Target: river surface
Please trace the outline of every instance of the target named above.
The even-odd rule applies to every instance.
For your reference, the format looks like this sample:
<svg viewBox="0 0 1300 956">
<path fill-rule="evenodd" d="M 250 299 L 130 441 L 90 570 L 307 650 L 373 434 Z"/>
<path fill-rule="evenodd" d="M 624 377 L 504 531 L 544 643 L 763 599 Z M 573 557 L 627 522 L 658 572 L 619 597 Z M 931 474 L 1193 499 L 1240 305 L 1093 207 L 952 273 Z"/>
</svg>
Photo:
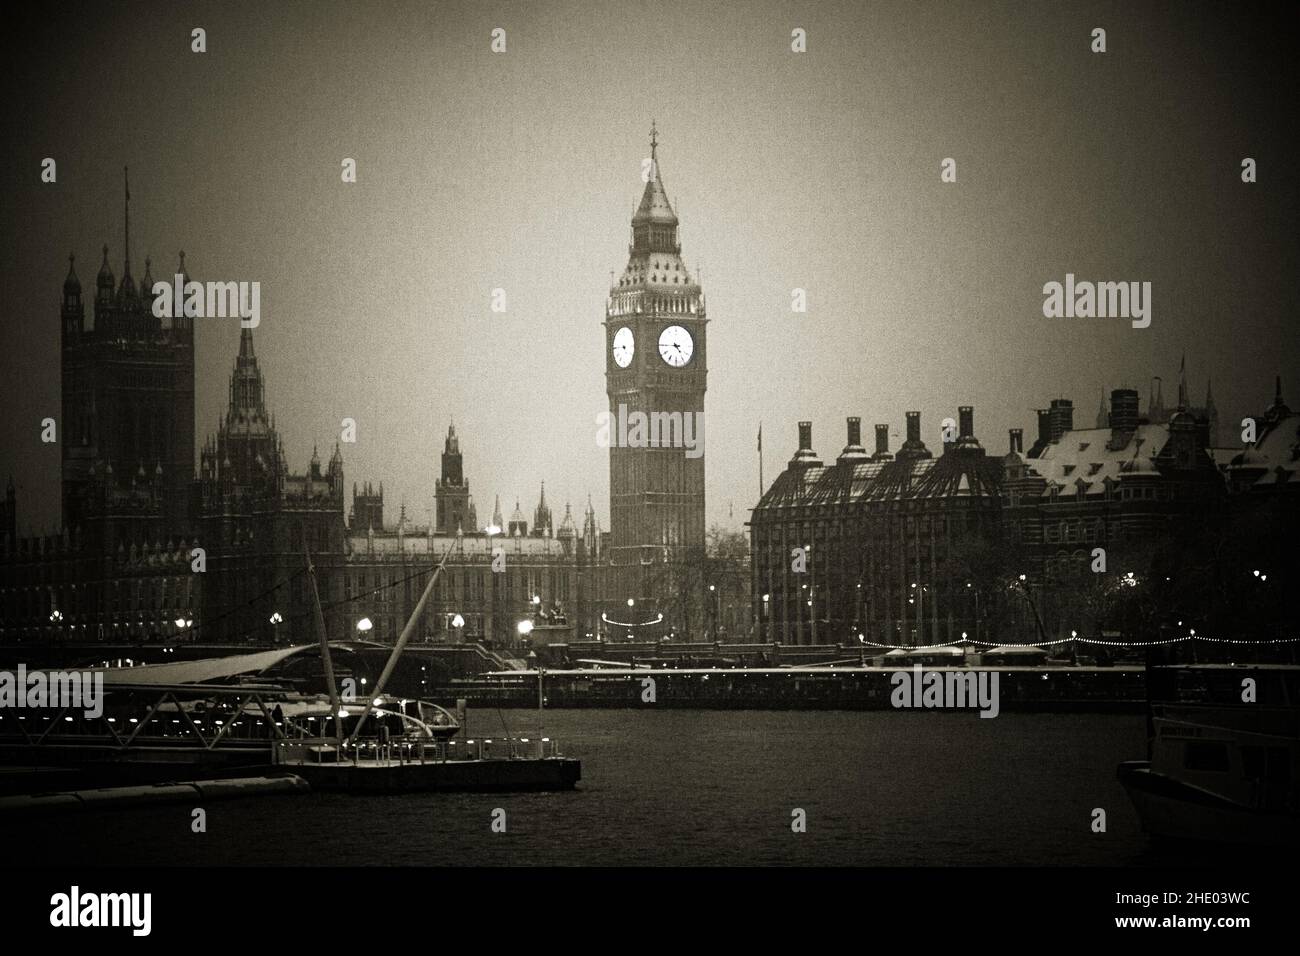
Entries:
<svg viewBox="0 0 1300 956">
<path fill-rule="evenodd" d="M 25 821 L 5 838 L 10 851 L 22 849 L 33 864 L 306 865 L 1112 865 L 1181 863 L 1150 849 L 1116 775 L 1119 761 L 1145 757 L 1145 724 L 1141 716 L 1014 714 L 983 720 L 972 712 L 753 712 L 649 710 L 548 710 L 544 730 L 582 763 L 582 781 L 575 793 L 363 796 L 331 794 L 243 799 L 208 805 L 206 834 L 191 832 L 191 807 L 183 805 L 75 813 Z M 500 736 L 503 719 L 515 735 L 535 736 L 537 712 L 478 710 L 470 713 L 471 736 Z M 1106 811 L 1106 833 L 1092 831 L 1094 808 Z M 492 832 L 493 813 L 505 810 L 506 833 Z M 795 809 L 804 811 L 807 832 L 792 832 Z"/>
</svg>

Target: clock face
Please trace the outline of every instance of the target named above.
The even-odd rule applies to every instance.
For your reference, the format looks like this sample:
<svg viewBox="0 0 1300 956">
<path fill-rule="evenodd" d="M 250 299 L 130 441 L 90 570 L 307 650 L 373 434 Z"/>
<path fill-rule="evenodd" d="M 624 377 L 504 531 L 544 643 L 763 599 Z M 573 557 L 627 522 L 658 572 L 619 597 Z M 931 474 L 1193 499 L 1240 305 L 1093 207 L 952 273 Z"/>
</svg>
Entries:
<svg viewBox="0 0 1300 956">
<path fill-rule="evenodd" d="M 693 350 L 693 341 L 689 332 L 681 326 L 674 325 L 663 329 L 659 339 L 659 347 L 660 355 L 667 364 L 674 367 L 683 367 L 690 361 Z"/>
<path fill-rule="evenodd" d="M 629 367 L 634 354 L 634 337 L 631 329 L 625 326 L 619 329 L 616 333 L 613 340 L 612 352 L 615 363 L 621 368 Z"/>
</svg>

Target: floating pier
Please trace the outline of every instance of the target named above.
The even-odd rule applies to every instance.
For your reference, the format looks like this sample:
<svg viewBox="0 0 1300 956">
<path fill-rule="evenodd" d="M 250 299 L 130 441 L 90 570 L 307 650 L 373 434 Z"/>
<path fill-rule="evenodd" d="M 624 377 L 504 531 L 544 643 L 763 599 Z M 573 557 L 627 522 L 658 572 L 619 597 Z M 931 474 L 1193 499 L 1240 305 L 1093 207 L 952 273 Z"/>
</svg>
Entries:
<svg viewBox="0 0 1300 956">
<path fill-rule="evenodd" d="M 253 796 L 303 794 L 312 789 L 306 780 L 292 773 L 272 776 L 193 781 L 140 786 L 103 788 L 0 797 L 0 815 L 102 809 L 153 804 L 207 802 Z"/>
</svg>

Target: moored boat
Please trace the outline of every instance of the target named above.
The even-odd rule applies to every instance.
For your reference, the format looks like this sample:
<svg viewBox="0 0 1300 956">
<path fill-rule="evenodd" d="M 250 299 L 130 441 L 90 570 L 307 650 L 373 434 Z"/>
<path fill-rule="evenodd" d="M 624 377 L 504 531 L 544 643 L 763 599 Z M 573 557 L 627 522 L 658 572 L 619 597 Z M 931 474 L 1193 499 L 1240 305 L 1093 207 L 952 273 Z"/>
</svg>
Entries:
<svg viewBox="0 0 1300 956">
<path fill-rule="evenodd" d="M 1122 762 L 1117 773 L 1140 817 L 1143 830 L 1154 837 L 1173 840 L 1252 845 L 1300 846 L 1300 671 L 1295 665 L 1201 664 L 1150 668 L 1148 759 Z"/>
</svg>

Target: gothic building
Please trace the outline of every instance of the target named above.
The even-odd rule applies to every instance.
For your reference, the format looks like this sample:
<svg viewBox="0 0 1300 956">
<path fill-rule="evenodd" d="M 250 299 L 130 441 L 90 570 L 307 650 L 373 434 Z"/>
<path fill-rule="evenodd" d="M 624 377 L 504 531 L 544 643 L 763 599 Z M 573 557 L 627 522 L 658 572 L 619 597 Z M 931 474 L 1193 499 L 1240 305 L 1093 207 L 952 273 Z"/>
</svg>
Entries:
<svg viewBox="0 0 1300 956">
<path fill-rule="evenodd" d="M 351 522 L 344 548 L 339 595 L 345 611 L 339 636 L 362 636 L 386 642 L 394 641 L 413 611 L 432 569 L 449 553 L 448 561 L 417 624 L 416 640 L 440 643 L 487 641 L 500 648 L 518 641 L 517 625 L 524 619 L 570 627 L 577 638 L 598 633 L 596 597 L 600 534 L 590 502 L 580 535 L 568 506 L 557 531 L 542 486 L 531 529 L 518 503 L 510 521 L 503 528 L 498 496 L 490 528 L 478 530 L 463 470 L 459 441 L 453 427 L 446 438 L 442 475 L 437 484 L 434 524 L 422 527 L 399 520 L 395 528 L 383 526 L 381 501 L 377 512 L 370 497 L 354 498 L 353 515 L 367 517 Z M 363 621 L 370 626 L 363 632 L 356 630 Z"/>
<path fill-rule="evenodd" d="M 195 358 L 192 318 L 161 319 L 153 315 L 151 259 L 147 258 L 139 286 L 132 271 L 128 189 L 125 208 L 123 272 L 119 281 L 113 273 L 106 244 L 89 311 L 72 254 L 60 299 L 61 410 L 55 433 L 61 452 L 61 533 L 17 537 L 17 500 L 11 481 L 0 514 L 0 640 L 134 640 L 177 631 L 176 621 L 194 620 L 201 602 L 201 588 L 188 557 L 194 533 L 193 487 Z M 177 270 L 185 272 L 183 252 Z"/>
<path fill-rule="evenodd" d="M 652 127 L 649 175 L 639 204 L 632 218 L 628 261 L 622 275 L 610 288 L 604 321 L 609 412 L 614 423 L 637 417 L 675 423 L 679 433 L 688 419 L 702 441 L 707 368 L 705 297 L 682 258 L 677 218 L 666 194 L 657 153 L 657 135 Z M 680 442 L 662 434 L 659 442 L 618 428 L 610 439 L 610 534 L 605 605 L 624 619 L 630 614 L 645 622 L 665 612 L 664 633 L 675 624 L 681 630 L 674 604 L 696 575 L 689 574 L 690 565 L 703 559 L 705 536 L 705 456 L 690 457 Z M 629 613 L 628 600 L 638 609 Z"/>
<path fill-rule="evenodd" d="M 129 189 L 127 193 L 123 275 L 116 281 L 104 246 L 89 322 L 73 255 L 63 287 L 61 314 L 62 410 L 58 438 L 62 451 L 63 524 L 71 531 L 85 533 L 87 544 L 105 551 L 149 539 L 183 535 L 190 531 L 194 444 L 194 320 L 185 316 L 164 320 L 153 315 L 151 260 L 147 259 L 139 288 L 131 273 Z M 177 270 L 185 273 L 183 252 Z"/>
<path fill-rule="evenodd" d="M 255 355 L 251 329 L 244 328 L 229 385 L 227 414 L 205 444 L 200 457 L 200 545 L 206 550 L 202 620 L 204 641 L 309 639 L 315 635 L 312 597 L 305 572 L 307 553 L 318 567 L 322 604 L 331 602 L 334 566 L 340 564 L 344 543 L 344 481 L 342 457 L 337 443 L 325 468 L 315 450 L 305 474 L 292 473 L 286 460 L 283 446 L 265 402 L 263 377 Z M 338 633 L 342 616 L 336 616 L 330 633 Z"/>
</svg>

